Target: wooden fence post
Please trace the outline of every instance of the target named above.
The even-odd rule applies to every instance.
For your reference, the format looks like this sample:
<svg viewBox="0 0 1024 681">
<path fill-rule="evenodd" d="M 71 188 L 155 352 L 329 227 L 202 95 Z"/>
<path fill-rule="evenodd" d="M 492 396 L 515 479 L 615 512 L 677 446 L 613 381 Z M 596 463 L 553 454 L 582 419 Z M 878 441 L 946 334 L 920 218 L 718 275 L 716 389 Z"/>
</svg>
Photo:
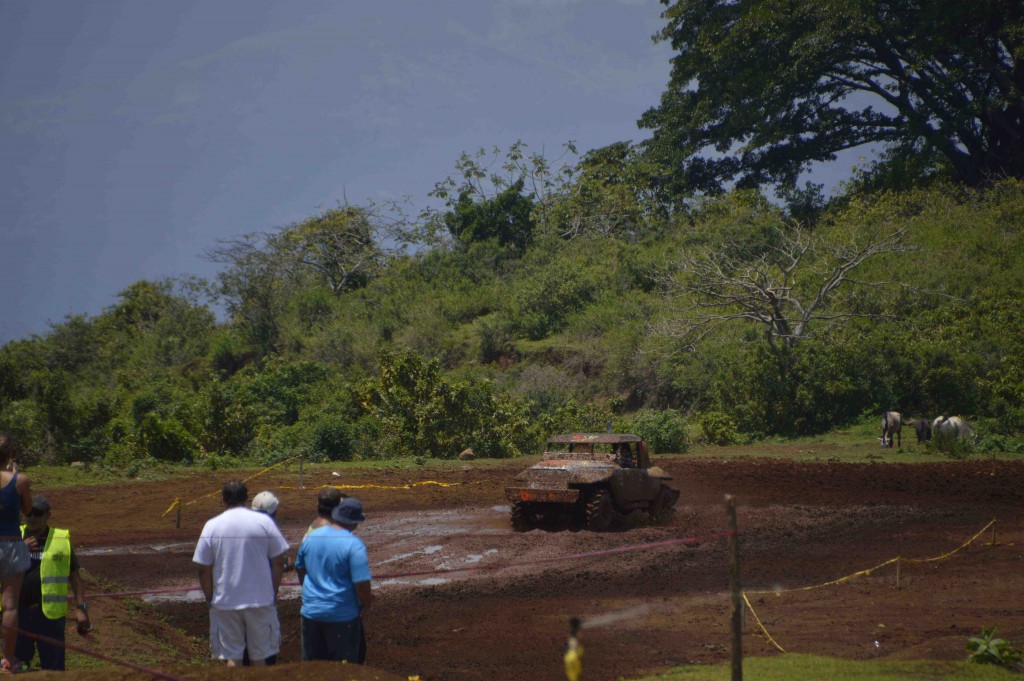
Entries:
<svg viewBox="0 0 1024 681">
<path fill-rule="evenodd" d="M 896 589 L 901 590 L 901 579 L 902 533 L 903 526 L 901 522 L 900 527 L 901 532 L 897 536 L 897 546 L 896 569 Z"/>
<path fill-rule="evenodd" d="M 741 643 L 742 629 L 743 607 L 740 579 L 739 553 L 736 514 L 734 498 L 730 495 L 726 495 L 725 500 L 728 519 L 730 571 L 730 590 L 733 609 L 732 616 L 731 677 L 732 681 L 742 681 L 742 650 Z"/>
<path fill-rule="evenodd" d="M 304 456 L 300 456 L 300 478 L 299 482 L 300 489 L 304 489 Z"/>
<path fill-rule="evenodd" d="M 181 527 L 182 511 L 182 507 L 180 497 L 176 501 L 177 510 L 176 508 L 176 529 L 180 529 Z"/>
</svg>

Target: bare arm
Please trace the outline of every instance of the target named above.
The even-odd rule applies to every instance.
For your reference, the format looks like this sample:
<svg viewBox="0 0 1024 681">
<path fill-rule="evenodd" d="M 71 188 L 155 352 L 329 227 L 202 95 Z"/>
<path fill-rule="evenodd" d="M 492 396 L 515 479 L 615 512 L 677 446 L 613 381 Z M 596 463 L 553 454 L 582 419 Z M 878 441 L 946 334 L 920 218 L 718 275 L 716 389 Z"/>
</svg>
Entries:
<svg viewBox="0 0 1024 681">
<path fill-rule="evenodd" d="M 196 564 L 199 582 L 207 604 L 211 604 L 214 596 L 213 579 L 213 572 L 212 565 L 206 565 Z"/>
<path fill-rule="evenodd" d="M 302 568 L 296 568 L 299 584 L 302 585 L 304 581 L 306 574 L 306 570 Z"/>
<path fill-rule="evenodd" d="M 28 516 L 32 510 L 32 506 L 30 486 L 30 482 L 28 476 L 24 474 L 19 474 L 14 488 L 19 492 L 21 500 L 21 510 L 23 515 Z M 11 467 L 13 471 L 17 472 L 17 466 L 12 462 Z"/>
<path fill-rule="evenodd" d="M 375 598 L 372 591 L 371 581 L 367 581 L 363 582 L 358 582 L 354 584 L 357 595 L 361 606 L 360 611 L 362 613 L 368 611 L 371 607 Z"/>
<path fill-rule="evenodd" d="M 70 573 L 69 578 L 69 585 L 72 592 L 73 592 L 75 605 L 82 604 L 86 602 L 85 594 L 79 570 L 75 570 Z"/>
<path fill-rule="evenodd" d="M 284 569 L 285 553 L 280 554 L 280 555 L 270 559 L 270 563 L 272 575 L 272 580 L 274 595 L 276 600 L 279 588 L 282 580 Z"/>
<path fill-rule="evenodd" d="M 75 610 L 76 630 L 79 635 L 85 635 L 91 628 L 90 618 L 87 610 L 78 608 L 78 605 L 86 603 L 86 598 L 79 570 L 73 570 L 69 576 L 69 585 L 74 595 Z"/>
</svg>

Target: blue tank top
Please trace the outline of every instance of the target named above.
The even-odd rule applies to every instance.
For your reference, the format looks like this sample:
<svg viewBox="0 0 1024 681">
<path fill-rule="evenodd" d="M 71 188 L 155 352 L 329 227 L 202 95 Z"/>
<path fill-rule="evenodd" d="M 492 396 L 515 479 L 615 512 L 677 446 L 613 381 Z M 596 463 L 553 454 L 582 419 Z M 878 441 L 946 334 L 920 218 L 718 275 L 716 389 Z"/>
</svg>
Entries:
<svg viewBox="0 0 1024 681">
<path fill-rule="evenodd" d="M 18 474 L 16 471 L 8 484 L 0 489 L 0 540 L 18 539 L 21 534 L 20 528 L 21 500 L 20 495 L 16 488 Z"/>
</svg>

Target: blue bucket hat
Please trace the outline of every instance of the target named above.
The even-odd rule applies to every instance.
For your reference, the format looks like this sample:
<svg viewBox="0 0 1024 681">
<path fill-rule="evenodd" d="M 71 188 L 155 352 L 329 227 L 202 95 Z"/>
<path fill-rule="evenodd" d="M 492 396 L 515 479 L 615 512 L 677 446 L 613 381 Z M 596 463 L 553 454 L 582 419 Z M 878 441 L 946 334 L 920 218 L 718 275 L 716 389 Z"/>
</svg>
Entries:
<svg viewBox="0 0 1024 681">
<path fill-rule="evenodd" d="M 365 520 L 362 503 L 356 497 L 349 497 L 342 500 L 340 504 L 332 511 L 332 519 L 341 524 L 357 524 Z"/>
</svg>

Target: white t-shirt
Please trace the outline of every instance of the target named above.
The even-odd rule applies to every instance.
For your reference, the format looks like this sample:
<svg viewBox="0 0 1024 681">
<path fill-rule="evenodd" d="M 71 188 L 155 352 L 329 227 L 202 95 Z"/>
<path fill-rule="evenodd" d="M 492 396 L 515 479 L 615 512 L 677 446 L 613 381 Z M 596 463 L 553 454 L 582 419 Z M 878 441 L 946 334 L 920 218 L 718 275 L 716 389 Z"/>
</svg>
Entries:
<svg viewBox="0 0 1024 681">
<path fill-rule="evenodd" d="M 284 553 L 289 547 L 273 519 L 267 515 L 241 506 L 228 509 L 205 524 L 194 554 L 193 563 L 213 567 L 214 594 L 212 606 L 222 610 L 235 610 L 273 605 L 275 598 L 269 560 Z"/>
</svg>

